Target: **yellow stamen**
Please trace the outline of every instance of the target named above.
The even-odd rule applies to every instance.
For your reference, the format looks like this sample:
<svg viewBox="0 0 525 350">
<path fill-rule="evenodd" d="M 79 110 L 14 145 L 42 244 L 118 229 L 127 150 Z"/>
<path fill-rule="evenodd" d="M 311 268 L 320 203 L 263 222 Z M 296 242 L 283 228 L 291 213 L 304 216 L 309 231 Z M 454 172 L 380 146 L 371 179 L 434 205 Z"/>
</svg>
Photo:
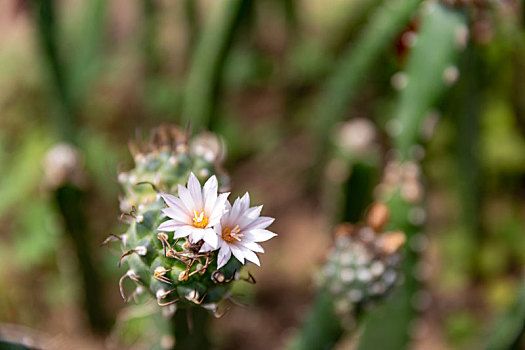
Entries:
<svg viewBox="0 0 525 350">
<path fill-rule="evenodd" d="M 201 228 L 206 228 L 208 224 L 208 219 L 205 215 L 204 217 L 204 211 L 196 211 L 195 209 L 194 213 L 193 222 L 194 227 Z"/>
<path fill-rule="evenodd" d="M 244 236 L 240 231 L 239 225 L 234 226 L 236 227 L 227 226 L 223 228 L 222 233 L 222 239 L 228 243 L 232 243 L 236 241 L 240 242 L 241 241 L 243 236 Z"/>
</svg>

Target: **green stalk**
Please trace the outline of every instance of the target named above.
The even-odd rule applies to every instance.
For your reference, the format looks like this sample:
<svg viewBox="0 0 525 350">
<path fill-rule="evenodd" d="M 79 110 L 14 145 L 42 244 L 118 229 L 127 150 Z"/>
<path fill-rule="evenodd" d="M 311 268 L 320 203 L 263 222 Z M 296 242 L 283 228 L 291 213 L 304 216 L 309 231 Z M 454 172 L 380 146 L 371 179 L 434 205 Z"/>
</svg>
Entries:
<svg viewBox="0 0 525 350">
<path fill-rule="evenodd" d="M 160 68 L 160 59 L 156 44 L 157 42 L 157 14 L 158 10 L 154 0 L 143 0 L 142 4 L 144 27 L 142 35 L 142 47 L 144 55 L 145 65 L 145 73 L 147 78 L 150 78 L 158 72 Z"/>
<path fill-rule="evenodd" d="M 297 37 L 299 30 L 299 23 L 297 11 L 297 0 L 282 0 L 282 8 L 285 20 L 286 26 L 287 35 L 287 39 L 290 40 Z"/>
<path fill-rule="evenodd" d="M 76 131 L 74 126 L 76 115 L 75 107 L 68 86 L 67 78 L 65 70 L 63 69 L 64 65 L 58 53 L 56 23 L 55 4 L 55 0 L 33 0 L 35 7 L 39 41 L 56 94 L 59 110 L 57 113 L 51 113 L 55 120 L 55 124 L 60 137 L 67 142 L 73 143 L 76 137 Z"/>
<path fill-rule="evenodd" d="M 73 242 L 83 283 L 85 308 L 92 327 L 98 331 L 103 331 L 107 330 L 109 325 L 107 315 L 104 308 L 102 290 L 102 285 L 89 248 L 90 245 L 87 226 L 87 222 L 83 208 L 85 205 L 85 192 L 74 185 L 66 184 L 55 190 L 55 200 L 63 218 L 66 232 Z"/>
<path fill-rule="evenodd" d="M 406 349 L 409 339 L 408 330 L 410 323 L 416 314 L 412 304 L 413 296 L 419 288 L 419 283 L 414 275 L 414 271 L 419 258 L 418 254 L 414 250 L 405 248 L 405 252 L 402 267 L 405 279 L 404 283 L 395 290 L 393 294 L 384 304 L 379 306 L 370 312 L 363 316 L 363 321 L 364 331 L 360 338 L 359 349 L 379 349 L 383 348 L 394 349 Z M 397 192 L 387 203 L 391 210 L 392 215 L 389 227 L 404 232 L 408 241 L 416 234 L 420 232 L 421 227 L 410 223 L 407 219 L 409 212 L 413 207 L 406 202 Z"/>
<path fill-rule="evenodd" d="M 347 182 L 343 185 L 344 201 L 340 207 L 344 209 L 341 212 L 341 221 L 356 223 L 362 218 L 365 210 L 372 201 L 372 192 L 377 182 L 378 168 L 378 164 L 371 164 L 368 162 L 360 161 L 353 164 L 351 168 L 351 174 Z"/>
<path fill-rule="evenodd" d="M 102 52 L 103 48 L 103 42 L 106 27 L 105 22 L 107 18 L 107 0 L 93 0 L 86 3 L 86 13 L 81 27 L 80 36 L 81 40 L 74 40 L 77 47 L 76 53 L 70 63 L 68 89 L 70 93 L 73 105 L 78 108 L 84 101 L 83 99 L 89 91 L 92 82 L 98 75 L 104 64 Z M 65 70 L 63 64 L 61 69 Z"/>
<path fill-rule="evenodd" d="M 476 245 L 479 245 L 479 236 L 482 231 L 480 218 L 482 186 L 481 181 L 481 168 L 477 154 L 479 147 L 479 136 L 480 130 L 479 119 L 481 111 L 482 97 L 481 85 L 478 72 L 482 71 L 479 55 L 476 49 L 471 44 L 463 58 L 462 74 L 456 94 L 458 101 L 454 105 L 458 107 L 452 112 L 457 124 L 457 160 L 459 181 L 458 186 L 459 195 L 462 211 L 461 220 L 464 228 L 469 249 L 467 260 L 469 269 L 464 273 L 474 274 Z"/>
<path fill-rule="evenodd" d="M 209 349 L 211 345 L 208 335 L 208 331 L 210 320 L 209 314 L 205 309 L 189 307 L 178 309 L 172 319 L 172 331 L 176 340 L 174 350 L 198 349 L 201 350 Z"/>
<path fill-rule="evenodd" d="M 353 42 L 357 34 L 359 34 L 358 29 L 364 26 L 368 18 L 373 14 L 374 10 L 382 4 L 384 0 L 353 0 L 355 1 L 349 2 L 348 11 L 343 19 L 341 20 L 336 32 L 334 33 L 330 43 L 330 52 L 339 53 L 345 49 L 349 42 Z"/>
<path fill-rule="evenodd" d="M 332 349 L 343 334 L 343 328 L 341 322 L 335 312 L 332 298 L 330 294 L 325 291 L 321 291 L 317 296 L 315 300 L 308 316 L 300 331 L 300 335 L 288 346 L 288 350 L 311 350 Z"/>
<path fill-rule="evenodd" d="M 406 25 L 422 0 L 395 0 L 378 8 L 373 16 L 354 43 L 349 46 L 325 83 L 314 113 L 313 128 L 315 132 L 315 140 L 318 147 L 313 178 L 318 180 L 320 172 L 324 167 L 326 160 L 325 156 L 330 145 L 331 132 L 335 124 L 344 119 L 349 106 L 369 73 L 377 63 L 380 56 L 389 46 Z"/>
<path fill-rule="evenodd" d="M 32 349 L 22 344 L 10 342 L 11 341 L 5 341 L 0 339 L 0 350 L 28 350 Z"/>
<path fill-rule="evenodd" d="M 216 110 L 217 98 L 222 74 L 227 55 L 231 47 L 237 28 L 241 21 L 243 11 L 249 4 L 250 0 L 223 0 L 214 4 L 209 22 L 205 25 L 200 36 L 193 58 L 187 82 L 184 99 L 183 113 L 186 123 L 190 124 L 195 131 L 204 128 L 209 128 L 210 122 Z"/>
<path fill-rule="evenodd" d="M 349 175 L 347 180 L 341 184 L 330 184 L 328 197 L 336 197 L 335 223 L 348 222 L 357 223 L 363 218 L 366 209 L 372 201 L 372 193 L 377 181 L 378 170 L 380 159 L 376 143 L 371 143 L 366 151 L 349 150 L 337 145 L 337 158 L 344 164 L 348 166 Z M 344 333 L 344 329 L 341 321 L 335 312 L 333 298 L 326 290 L 322 289 L 314 300 L 313 305 L 302 326 L 299 334 L 290 345 L 290 349 L 301 350 L 330 349 L 337 343 Z M 355 314 L 355 319 L 359 321 L 359 316 Z M 343 193 L 338 199 L 337 193 Z"/>
<path fill-rule="evenodd" d="M 488 350 L 517 350 L 522 348 L 520 341 L 525 331 L 525 283 L 522 283 L 521 289 L 519 293 L 518 298 L 515 303 L 507 312 L 496 324 L 489 337 L 487 345 L 485 349 Z"/>
<path fill-rule="evenodd" d="M 192 54 L 197 42 L 200 33 L 199 32 L 198 4 L 198 0 L 185 0 L 183 5 L 186 23 L 188 43 L 187 48 L 187 53 L 188 57 L 192 57 Z"/>
<path fill-rule="evenodd" d="M 104 331 L 108 329 L 109 323 L 102 300 L 100 280 L 88 244 L 90 235 L 87 226 L 87 220 L 84 212 L 85 202 L 84 191 L 73 184 L 64 183 L 55 190 L 54 198 L 63 219 L 66 233 L 72 240 L 82 276 L 84 300 L 84 304 L 91 327 L 97 331 Z M 58 112 L 51 114 L 55 116 L 54 125 L 62 141 L 72 144 L 76 144 L 77 138 L 76 119 L 78 111 L 72 92 L 72 87 L 62 60 L 59 55 L 56 25 L 56 4 L 54 0 L 34 0 L 36 18 L 38 30 L 38 37 L 48 70 L 50 74 L 57 97 Z"/>
<path fill-rule="evenodd" d="M 440 4 L 432 4 L 426 9 L 422 22 L 422 28 L 408 61 L 406 73 L 408 84 L 399 94 L 395 118 L 398 122 L 400 131 L 394 138 L 396 149 L 397 161 L 402 164 L 407 161 L 411 160 L 413 147 L 419 143 L 419 132 L 422 121 L 427 112 L 437 101 L 450 84 L 445 77 L 445 71 L 454 65 L 459 53 L 458 32 L 466 27 L 466 18 L 461 13 L 447 8 Z M 419 288 L 419 283 L 415 275 L 419 257 L 417 252 L 410 248 L 409 244 L 403 264 L 405 282 L 381 309 L 367 315 L 365 322 L 365 330 L 362 336 L 359 349 L 376 349 L 381 348 L 406 349 L 410 340 L 409 329 L 412 321 L 417 314 L 412 303 Z M 389 201 L 392 215 L 391 226 L 404 232 L 409 242 L 422 228 L 410 222 L 410 212 L 417 207 L 404 199 L 398 192 Z"/>
</svg>

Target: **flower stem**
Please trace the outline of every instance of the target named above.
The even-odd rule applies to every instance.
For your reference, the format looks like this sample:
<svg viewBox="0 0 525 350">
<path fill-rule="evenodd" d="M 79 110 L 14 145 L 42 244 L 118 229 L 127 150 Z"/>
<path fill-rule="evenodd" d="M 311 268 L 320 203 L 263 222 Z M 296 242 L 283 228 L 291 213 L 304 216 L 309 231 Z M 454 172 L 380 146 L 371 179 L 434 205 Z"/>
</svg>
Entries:
<svg viewBox="0 0 525 350">
<path fill-rule="evenodd" d="M 175 338 L 175 343 L 174 350 L 193 349 L 205 350 L 210 348 L 211 343 L 208 334 L 209 323 L 210 317 L 208 312 L 201 308 L 190 307 L 188 308 L 181 308 L 177 310 L 172 318 L 172 333 Z"/>
<path fill-rule="evenodd" d="M 343 334 L 343 328 L 340 321 L 335 312 L 333 300 L 327 291 L 321 291 L 318 295 L 308 316 L 302 327 L 298 336 L 287 349 L 292 350 L 306 350 L 331 349 L 336 344 Z"/>
</svg>

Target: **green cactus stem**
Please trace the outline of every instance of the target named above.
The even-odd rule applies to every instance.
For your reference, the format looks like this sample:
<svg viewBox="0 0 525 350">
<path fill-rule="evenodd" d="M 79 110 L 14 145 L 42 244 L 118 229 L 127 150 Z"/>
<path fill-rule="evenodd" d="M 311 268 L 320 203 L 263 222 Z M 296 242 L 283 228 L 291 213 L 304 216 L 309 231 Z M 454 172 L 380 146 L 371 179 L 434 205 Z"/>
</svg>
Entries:
<svg viewBox="0 0 525 350">
<path fill-rule="evenodd" d="M 312 309 L 296 338 L 292 340 L 289 348 L 297 350 L 331 349 L 338 341 L 345 332 L 352 332 L 356 330 L 362 314 L 363 310 L 367 309 L 389 294 L 399 279 L 400 274 L 398 269 L 401 258 L 399 251 L 405 240 L 403 232 L 395 232 L 381 233 L 388 220 L 389 214 L 388 209 L 384 203 L 376 203 L 370 208 L 365 225 L 342 224 L 337 228 L 335 243 L 319 276 L 320 290 Z"/>
<path fill-rule="evenodd" d="M 192 0 L 184 0 L 183 4 L 184 8 L 185 22 L 187 30 L 187 52 L 188 58 L 190 58 L 195 46 L 196 46 L 197 40 L 200 34 L 200 26 L 198 12 L 198 1 Z"/>
<path fill-rule="evenodd" d="M 480 127 L 479 120 L 482 104 L 482 86 L 478 72 L 482 70 L 482 63 L 476 48 L 471 42 L 461 61 L 462 73 L 456 90 L 457 101 L 452 108 L 451 113 L 456 124 L 457 160 L 458 191 L 462 212 L 461 220 L 468 243 L 468 251 L 462 259 L 466 260 L 468 264 L 466 274 L 475 275 L 475 253 L 478 249 L 482 232 L 481 217 L 480 213 L 482 200 L 482 173 L 478 155 Z"/>
<path fill-rule="evenodd" d="M 329 137 L 335 124 L 344 119 L 348 107 L 370 70 L 375 64 L 382 53 L 407 24 L 409 20 L 421 2 L 421 0 L 401 0 L 382 5 L 377 9 L 366 26 L 356 40 L 354 44 L 350 45 L 324 85 L 314 116 L 313 122 L 318 150 L 315 164 L 324 165 L 326 152 L 330 146 Z M 315 171 L 319 172 L 323 167 L 319 165 Z M 317 173 L 311 178 L 316 179 L 320 178 Z"/>
<path fill-rule="evenodd" d="M 342 124 L 334 138 L 334 149 L 333 156 L 329 162 L 326 171 L 326 198 L 330 199 L 327 205 L 334 218 L 334 223 L 346 222 L 357 223 L 363 216 L 365 210 L 372 201 L 372 192 L 378 180 L 379 170 L 378 170 L 381 159 L 379 146 L 376 140 L 376 129 L 373 123 L 369 120 L 361 118 L 356 118 Z"/>
<path fill-rule="evenodd" d="M 522 283 L 517 300 L 501 318 L 496 324 L 489 337 L 485 350 L 500 350 L 521 349 L 522 345 L 520 342 L 525 332 L 525 283 Z"/>
<path fill-rule="evenodd" d="M 144 54 L 144 59 L 145 73 L 148 78 L 156 75 L 159 72 L 161 64 L 157 46 L 158 30 L 158 5 L 152 0 L 142 0 L 143 26 L 144 29 L 142 35 L 142 50 Z"/>
<path fill-rule="evenodd" d="M 338 132 L 334 137 L 334 154 L 328 165 L 326 174 L 327 180 L 326 197 L 333 200 L 329 211 L 333 212 L 334 222 L 349 222 L 355 224 L 362 218 L 366 209 L 372 198 L 372 192 L 376 183 L 380 158 L 379 153 L 379 147 L 376 141 L 376 129 L 371 121 L 363 119 L 355 119 L 341 125 Z M 335 297 L 329 289 L 337 288 L 337 283 L 331 285 L 328 278 L 321 288 L 301 329 L 300 334 L 290 346 L 294 349 L 331 349 L 343 335 L 345 330 L 343 318 L 336 311 L 336 305 L 341 308 L 352 304 L 346 298 L 339 295 Z M 350 253 L 333 253 L 330 257 L 330 261 L 325 268 L 331 271 L 330 275 L 349 270 L 349 267 L 341 268 L 342 262 L 337 260 L 343 255 L 352 255 L 353 244 L 346 239 L 338 239 L 335 244 L 339 251 L 348 250 Z M 359 323 L 360 310 L 347 310 L 342 312 L 343 316 L 349 314 L 353 316 L 350 322 Z M 350 288 L 351 281 L 345 281 Z M 358 292 L 353 291 L 353 298 Z"/>
<path fill-rule="evenodd" d="M 406 349 L 410 340 L 410 326 L 417 314 L 416 306 L 420 308 L 425 306 L 415 304 L 420 286 L 417 268 L 419 260 L 418 248 L 424 239 L 421 229 L 426 215 L 422 205 L 422 190 L 417 154 L 421 148 L 418 144 L 423 120 L 426 114 L 448 87 L 457 79 L 459 72 L 456 66 L 456 59 L 467 43 L 468 31 L 465 18 L 460 12 L 450 9 L 439 3 L 429 3 L 424 9 L 422 20 L 422 27 L 408 60 L 406 72 L 406 86 L 402 87 L 398 99 L 395 117 L 396 129 L 393 134 L 397 159 L 392 162 L 380 189 L 386 189 L 381 198 L 389 204 L 392 214 L 392 226 L 405 232 L 409 243 L 403 265 L 405 281 L 392 298 L 374 314 L 367 314 L 365 322 L 365 329 L 358 349 L 364 350 L 388 347 L 390 349 Z"/>
<path fill-rule="evenodd" d="M 186 238 L 173 239 L 173 235 L 158 231 L 159 225 L 165 220 L 160 211 L 167 207 L 160 193 L 177 194 L 178 186 L 187 184 L 190 173 L 194 173 L 202 183 L 213 175 L 217 176 L 221 187 L 228 185 L 228 178 L 220 169 L 221 151 L 219 141 L 210 134 L 197 135 L 190 141 L 185 133 L 173 126 L 161 126 L 154 131 L 152 139 L 149 143 L 140 145 L 132 144 L 130 147 L 134 157 L 134 167 L 128 171 L 120 173 L 118 177 L 124 193 L 120 200 L 120 205 L 123 212 L 121 219 L 129 225 L 125 234 L 116 237 L 122 241 L 123 252 L 118 265 L 127 266 L 127 271 L 120 280 L 119 287 L 124 300 L 128 301 L 145 290 L 155 299 L 158 305 L 170 314 L 174 314 L 171 321 L 175 339 L 175 349 L 204 348 L 210 343 L 205 337 L 206 319 L 210 313 L 220 318 L 228 306 L 231 297 L 229 291 L 233 282 L 239 279 L 252 280 L 251 276 L 241 277 L 241 264 L 236 258 L 232 258 L 222 267 L 217 270 L 217 251 L 205 252 L 199 251 L 204 241 L 192 242 Z M 193 331 L 186 321 L 193 318 Z M 128 278 L 134 286 L 129 293 Z"/>
<path fill-rule="evenodd" d="M 76 131 L 74 124 L 74 119 L 76 116 L 76 110 L 72 98 L 67 76 L 62 59 L 59 54 L 57 35 L 56 10 L 56 4 L 54 0 L 34 0 L 33 6 L 38 29 L 37 33 L 40 46 L 45 59 L 50 78 L 57 97 L 58 113 L 50 113 L 56 118 L 55 123 L 61 139 L 67 142 L 74 142 Z"/>
<path fill-rule="evenodd" d="M 316 298 L 313 302 L 313 306 L 304 323 L 301 328 L 300 333 L 296 338 L 292 340 L 286 349 L 293 350 L 309 350 L 332 349 L 337 342 L 341 337 L 343 333 L 343 327 L 339 318 L 335 311 L 335 307 L 333 302 L 333 298 L 327 290 L 320 290 Z"/>
<path fill-rule="evenodd" d="M 53 196 L 64 222 L 64 231 L 72 240 L 82 276 L 84 304 L 92 330 L 105 331 L 109 328 L 109 319 L 106 313 L 102 297 L 100 279 L 88 244 L 90 235 L 83 203 L 85 196 L 84 189 L 70 176 L 83 171 L 78 161 L 73 161 L 60 176 L 62 180 L 58 183 L 53 184 Z M 54 116 L 54 126 L 60 139 L 69 144 L 70 149 L 75 149 L 72 145 L 76 143 L 77 132 L 76 125 L 76 120 L 78 108 L 75 97 L 71 78 L 67 73 L 62 59 L 59 55 L 56 10 L 56 4 L 54 0 L 35 0 L 33 4 L 36 18 L 38 39 L 57 98 L 57 112 L 49 114 Z M 51 160 L 51 168 L 45 171 L 56 171 L 54 163 L 60 162 L 60 157 Z M 60 145 L 54 148 L 60 152 Z M 97 8 L 98 4 L 94 2 Z"/>
<path fill-rule="evenodd" d="M 184 100 L 183 113 L 186 122 L 190 122 L 193 127 L 197 130 L 208 128 L 217 99 L 217 92 L 226 57 L 232 44 L 236 29 L 241 21 L 243 13 L 250 4 L 250 0 L 224 0 L 214 4 L 210 20 L 202 29 L 193 57 L 187 82 Z"/>
</svg>

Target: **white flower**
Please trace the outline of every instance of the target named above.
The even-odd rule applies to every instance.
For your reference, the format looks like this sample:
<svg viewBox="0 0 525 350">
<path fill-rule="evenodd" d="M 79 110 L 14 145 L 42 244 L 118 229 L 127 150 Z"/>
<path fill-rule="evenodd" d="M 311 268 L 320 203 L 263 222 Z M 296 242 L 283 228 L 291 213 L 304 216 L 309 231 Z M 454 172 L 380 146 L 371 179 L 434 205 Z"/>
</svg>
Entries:
<svg viewBox="0 0 525 350">
<path fill-rule="evenodd" d="M 180 185 L 178 187 L 178 197 L 167 194 L 161 194 L 168 207 L 161 211 L 171 219 L 159 225 L 158 230 L 161 231 L 174 232 L 174 239 L 184 237 L 188 237 L 191 242 L 196 243 L 202 239 L 208 245 L 216 249 L 218 246 L 218 238 L 212 226 L 218 225 L 225 210 L 225 205 L 229 193 L 217 194 L 218 186 L 217 178 L 213 176 L 205 183 L 202 189 L 200 184 L 195 175 L 191 173 L 189 178 L 187 187 Z"/>
<path fill-rule="evenodd" d="M 274 218 L 266 217 L 259 217 L 263 206 L 254 207 L 250 208 L 250 201 L 249 194 L 247 193 L 241 198 L 237 198 L 232 207 L 228 201 L 226 205 L 227 212 L 223 215 L 220 221 L 214 228 L 219 240 L 219 249 L 217 261 L 217 268 L 220 268 L 228 262 L 232 254 L 243 264 L 248 260 L 260 266 L 260 262 L 255 252 L 264 253 L 263 248 L 256 242 L 264 242 L 277 235 L 265 229 L 274 221 Z M 215 250 L 211 245 L 204 244 L 200 251 L 208 251 Z"/>
</svg>

